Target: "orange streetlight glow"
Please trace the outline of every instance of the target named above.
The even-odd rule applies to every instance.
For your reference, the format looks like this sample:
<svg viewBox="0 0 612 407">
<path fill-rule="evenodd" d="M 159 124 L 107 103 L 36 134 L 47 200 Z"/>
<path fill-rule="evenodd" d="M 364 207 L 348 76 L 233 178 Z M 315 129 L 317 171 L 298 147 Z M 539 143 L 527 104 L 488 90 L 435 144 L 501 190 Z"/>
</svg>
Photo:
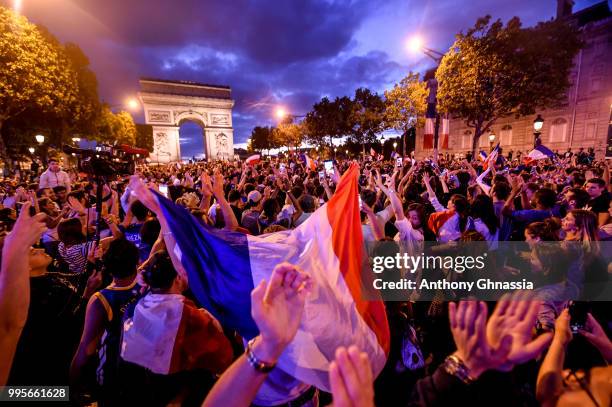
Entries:
<svg viewBox="0 0 612 407">
<path fill-rule="evenodd" d="M 140 105 L 138 101 L 135 98 L 131 98 L 127 100 L 126 105 L 128 108 L 129 109 L 133 111 L 138 109 Z"/>
<path fill-rule="evenodd" d="M 275 114 L 278 119 L 283 119 L 287 114 L 286 110 L 282 107 L 277 107 L 275 111 Z"/>
</svg>

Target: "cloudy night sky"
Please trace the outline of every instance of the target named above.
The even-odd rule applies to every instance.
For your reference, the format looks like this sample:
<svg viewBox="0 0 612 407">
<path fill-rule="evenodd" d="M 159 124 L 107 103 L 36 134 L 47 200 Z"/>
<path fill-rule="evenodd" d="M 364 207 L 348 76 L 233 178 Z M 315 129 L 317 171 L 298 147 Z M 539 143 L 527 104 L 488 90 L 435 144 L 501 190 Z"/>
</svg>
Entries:
<svg viewBox="0 0 612 407">
<path fill-rule="evenodd" d="M 473 25 L 477 17 L 488 14 L 505 21 L 517 14 L 526 26 L 552 18 L 556 12 L 556 0 L 428 0 L 357 0 L 347 1 L 325 0 L 220 0 L 21 0 L 23 14 L 36 23 L 44 25 L 63 42 L 76 42 L 90 58 L 92 67 L 98 78 L 101 98 L 111 104 L 118 104 L 139 91 L 138 78 L 142 76 L 217 84 L 231 86 L 236 105 L 233 112 L 235 143 L 244 143 L 254 126 L 274 124 L 273 108 L 280 103 L 294 114 L 304 114 L 323 96 L 333 97 L 352 94 L 357 87 L 363 86 L 381 92 L 390 87 L 410 70 L 422 72 L 433 64 L 426 57 L 409 53 L 405 46 L 407 38 L 418 31 L 428 47 L 442 51 L 448 49 L 456 33 Z M 197 155 L 201 147 L 199 127 L 186 125 L 181 131 L 183 156 Z M 599 2 L 599 0 L 576 0 L 575 11 Z M 135 116 L 138 123 L 143 121 L 143 113 Z M 0 0 L 4 4 L 12 5 L 15 0 Z"/>
</svg>

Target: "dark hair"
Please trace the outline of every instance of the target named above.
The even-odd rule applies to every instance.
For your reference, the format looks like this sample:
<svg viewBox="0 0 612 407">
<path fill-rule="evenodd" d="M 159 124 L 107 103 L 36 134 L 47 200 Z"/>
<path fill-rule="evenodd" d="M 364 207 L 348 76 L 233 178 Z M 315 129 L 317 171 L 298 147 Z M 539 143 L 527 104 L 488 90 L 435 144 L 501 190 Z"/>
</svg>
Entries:
<svg viewBox="0 0 612 407">
<path fill-rule="evenodd" d="M 552 208 L 556 202 L 556 193 L 552 190 L 548 188 L 542 188 L 537 190 L 534 196 L 536 202 L 542 206 L 548 209 Z"/>
<path fill-rule="evenodd" d="M 576 208 L 579 209 L 583 208 L 589 201 L 591 199 L 590 196 L 584 189 L 576 187 L 572 187 L 566 191 L 574 195 L 573 196 L 572 198 L 576 203 Z"/>
<path fill-rule="evenodd" d="M 497 182 L 492 186 L 491 193 L 493 195 L 499 200 L 505 201 L 509 196 L 511 192 L 511 186 L 506 182 Z"/>
<path fill-rule="evenodd" d="M 153 218 L 145 221 L 141 228 L 139 233 L 141 241 L 149 245 L 153 245 L 159 236 L 161 228 L 159 220 L 157 218 Z"/>
<path fill-rule="evenodd" d="M 264 199 L 262 210 L 266 217 L 270 218 L 277 214 L 278 213 L 280 209 L 277 200 L 273 198 L 269 198 L 265 200 Z"/>
<path fill-rule="evenodd" d="M 58 194 L 56 193 L 63 191 L 67 191 L 67 189 L 66 187 L 62 185 L 59 185 L 52 188 L 54 192 L 54 193 Z"/>
<path fill-rule="evenodd" d="M 315 200 L 313 196 L 309 195 L 305 194 L 307 195 L 303 195 L 299 198 L 299 202 L 301 209 L 302 207 L 303 212 L 308 213 L 314 212 L 315 208 Z"/>
<path fill-rule="evenodd" d="M 142 222 L 146 220 L 149 212 L 148 208 L 147 208 L 141 201 L 137 200 L 131 203 L 130 210 L 134 216 L 138 221 Z"/>
<path fill-rule="evenodd" d="M 481 219 L 488 229 L 490 234 L 494 234 L 497 230 L 499 226 L 499 221 L 495 213 L 493 204 L 492 199 L 488 196 L 480 194 L 476 196 L 473 201 L 471 205 L 471 213 L 473 217 Z"/>
<path fill-rule="evenodd" d="M 455 208 L 455 211 L 459 217 L 459 226 L 461 232 L 465 231 L 467 224 L 467 219 L 469 211 L 469 203 L 466 198 L 462 195 L 458 194 L 453 194 L 450 199 L 453 204 Z"/>
<path fill-rule="evenodd" d="M 467 186 L 471 178 L 470 174 L 468 172 L 464 171 L 458 171 L 456 175 L 458 180 L 461 185 L 463 185 Z"/>
<path fill-rule="evenodd" d="M 587 184 L 590 183 L 597 184 L 600 188 L 604 188 L 606 184 L 604 180 L 600 178 L 591 178 L 586 182 Z"/>
<path fill-rule="evenodd" d="M 136 273 L 136 269 L 139 261 L 139 255 L 138 248 L 132 243 L 123 237 L 111 241 L 107 250 L 103 256 L 102 260 L 106 270 L 115 278 L 123 278 L 128 277 Z"/>
<path fill-rule="evenodd" d="M 534 222 L 530 224 L 526 227 L 526 232 L 531 235 L 545 241 L 556 241 L 560 240 L 558 233 L 561 227 L 560 221 L 556 218 L 548 218 L 541 222 Z"/>
<path fill-rule="evenodd" d="M 154 253 L 147 265 L 142 272 L 142 276 L 147 285 L 154 289 L 166 290 L 170 288 L 177 276 L 177 273 L 167 252 L 165 250 Z"/>
<path fill-rule="evenodd" d="M 373 207 L 376 202 L 376 192 L 368 189 L 363 189 L 360 194 L 361 199 L 363 203 L 367 204 L 369 207 Z"/>
<path fill-rule="evenodd" d="M 302 187 L 298 186 L 294 186 L 291 188 L 291 192 L 296 199 L 299 199 L 303 193 L 304 191 L 304 189 Z"/>
<path fill-rule="evenodd" d="M 238 200 L 241 198 L 241 193 L 236 190 L 231 190 L 228 195 L 228 201 L 231 202 Z"/>
<path fill-rule="evenodd" d="M 61 242 L 68 246 L 70 246 L 86 242 L 86 237 L 83 232 L 83 226 L 81 222 L 78 218 L 68 218 L 70 219 L 65 219 L 60 222 L 57 227 L 58 236 Z"/>
</svg>

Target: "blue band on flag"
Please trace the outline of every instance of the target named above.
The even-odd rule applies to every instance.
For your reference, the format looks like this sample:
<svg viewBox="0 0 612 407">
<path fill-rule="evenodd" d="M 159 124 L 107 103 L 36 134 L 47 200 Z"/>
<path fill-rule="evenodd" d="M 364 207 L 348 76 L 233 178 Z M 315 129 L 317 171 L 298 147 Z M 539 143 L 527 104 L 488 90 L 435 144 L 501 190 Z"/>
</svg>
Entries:
<svg viewBox="0 0 612 407">
<path fill-rule="evenodd" d="M 259 333 L 256 325 L 251 316 L 251 307 L 250 294 L 254 287 L 251 271 L 247 235 L 241 233 L 215 229 L 201 223 L 185 208 L 172 202 L 159 194 L 155 193 L 173 236 L 182 253 L 181 262 L 187 273 L 191 290 L 201 305 L 220 321 L 224 327 L 235 329 L 245 338 L 252 338 Z"/>
</svg>

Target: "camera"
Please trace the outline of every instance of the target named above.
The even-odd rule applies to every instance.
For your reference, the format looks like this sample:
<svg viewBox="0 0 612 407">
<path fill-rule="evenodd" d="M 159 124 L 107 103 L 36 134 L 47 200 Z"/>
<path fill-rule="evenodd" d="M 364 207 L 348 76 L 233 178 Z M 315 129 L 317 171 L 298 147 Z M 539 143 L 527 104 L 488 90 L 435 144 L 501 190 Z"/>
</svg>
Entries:
<svg viewBox="0 0 612 407">
<path fill-rule="evenodd" d="M 76 148 L 69 146 L 64 146 L 63 151 L 78 158 L 78 170 L 91 175 L 96 176 L 109 177 L 117 175 L 130 175 L 134 173 L 135 167 L 133 160 L 125 158 L 123 154 L 120 150 L 116 150 L 111 146 L 103 146 L 96 147 L 96 151 L 92 150 Z"/>
</svg>

